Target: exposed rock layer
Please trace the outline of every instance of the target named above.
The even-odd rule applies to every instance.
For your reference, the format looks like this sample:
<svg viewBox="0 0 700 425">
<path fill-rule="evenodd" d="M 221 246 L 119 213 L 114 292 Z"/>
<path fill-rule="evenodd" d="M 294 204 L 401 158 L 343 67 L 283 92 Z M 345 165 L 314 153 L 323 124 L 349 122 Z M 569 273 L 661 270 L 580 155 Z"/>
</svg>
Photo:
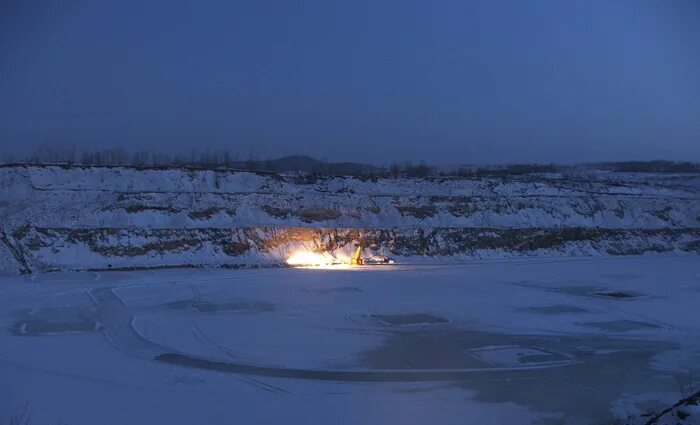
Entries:
<svg viewBox="0 0 700 425">
<path fill-rule="evenodd" d="M 698 252 L 700 248 L 700 177 L 693 175 L 620 174 L 603 173 L 574 176 L 532 175 L 516 179 L 394 179 L 322 178 L 312 183 L 296 177 L 226 171 L 169 169 L 159 170 L 116 167 L 44 167 L 17 166 L 0 168 L 0 271 L 7 273 L 73 269 L 176 266 L 215 266 L 281 264 L 290 253 L 299 248 L 348 255 L 359 242 L 368 248 L 367 254 L 386 255 L 410 261 L 425 257 L 442 258 L 544 255 L 624 255 L 651 252 Z"/>
</svg>

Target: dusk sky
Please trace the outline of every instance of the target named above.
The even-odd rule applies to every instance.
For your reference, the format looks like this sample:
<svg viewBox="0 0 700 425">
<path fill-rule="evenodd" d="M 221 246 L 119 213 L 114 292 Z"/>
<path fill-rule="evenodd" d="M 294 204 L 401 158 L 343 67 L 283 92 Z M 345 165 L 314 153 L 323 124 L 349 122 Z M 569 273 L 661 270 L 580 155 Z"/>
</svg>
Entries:
<svg viewBox="0 0 700 425">
<path fill-rule="evenodd" d="M 0 2 L 0 153 L 24 154 L 43 145 L 187 152 L 194 148 L 227 149 L 242 158 L 305 154 L 327 159 L 386 163 L 407 160 L 441 163 L 524 162 L 573 162 L 638 159 L 700 160 L 700 1 L 692 0 L 471 1 L 463 0 L 411 1 L 175 1 L 171 0 L 55 1 L 12 0 Z"/>
</svg>

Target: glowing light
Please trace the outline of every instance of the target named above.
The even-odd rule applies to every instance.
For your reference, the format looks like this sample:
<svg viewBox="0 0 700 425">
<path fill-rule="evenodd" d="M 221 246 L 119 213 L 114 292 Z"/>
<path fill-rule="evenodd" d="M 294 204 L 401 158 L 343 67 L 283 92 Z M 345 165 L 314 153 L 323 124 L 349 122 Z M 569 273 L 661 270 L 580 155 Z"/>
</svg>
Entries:
<svg viewBox="0 0 700 425">
<path fill-rule="evenodd" d="M 287 263 L 291 265 L 328 265 L 332 264 L 332 259 L 322 254 L 311 252 L 297 252 L 292 255 L 287 259 Z"/>
<path fill-rule="evenodd" d="M 294 253 L 286 260 L 287 264 L 298 267 L 308 267 L 331 268 L 340 268 L 349 267 L 349 259 L 345 258 L 338 258 L 328 254 L 317 253 L 308 251 L 299 251 Z"/>
</svg>

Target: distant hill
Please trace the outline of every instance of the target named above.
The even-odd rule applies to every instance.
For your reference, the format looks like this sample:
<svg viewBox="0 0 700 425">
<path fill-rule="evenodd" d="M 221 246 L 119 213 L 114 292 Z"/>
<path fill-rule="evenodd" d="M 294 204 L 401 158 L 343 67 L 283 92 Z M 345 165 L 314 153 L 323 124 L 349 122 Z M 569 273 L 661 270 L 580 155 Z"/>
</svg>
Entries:
<svg viewBox="0 0 700 425">
<path fill-rule="evenodd" d="M 6 155 L 0 160 L 0 164 L 15 165 L 106 166 L 121 166 L 146 168 L 234 169 L 261 172 L 286 173 L 293 172 L 312 173 L 318 175 L 375 176 L 407 177 L 454 176 L 470 178 L 523 176 L 536 174 L 559 173 L 567 173 L 584 170 L 595 170 L 611 172 L 648 173 L 700 173 L 700 164 L 686 161 L 651 160 L 647 161 L 624 161 L 570 164 L 536 163 L 519 164 L 515 163 L 486 165 L 473 164 L 431 165 L 421 162 L 414 164 L 409 162 L 395 163 L 385 167 L 355 162 L 330 162 L 303 155 L 292 155 L 274 159 L 238 159 L 227 150 L 196 152 L 186 155 L 142 151 L 130 153 L 120 149 L 108 149 L 77 152 L 70 150 L 43 148 L 28 156 L 20 158 L 13 158 Z"/>
<path fill-rule="evenodd" d="M 232 164 L 234 168 L 240 168 L 254 170 L 259 170 L 281 172 L 291 172 L 295 171 L 321 174 L 342 175 L 360 175 L 384 172 L 383 168 L 367 164 L 348 162 L 325 162 L 308 156 L 296 155 L 292 155 L 277 159 L 267 160 L 258 160 L 236 161 Z"/>
</svg>

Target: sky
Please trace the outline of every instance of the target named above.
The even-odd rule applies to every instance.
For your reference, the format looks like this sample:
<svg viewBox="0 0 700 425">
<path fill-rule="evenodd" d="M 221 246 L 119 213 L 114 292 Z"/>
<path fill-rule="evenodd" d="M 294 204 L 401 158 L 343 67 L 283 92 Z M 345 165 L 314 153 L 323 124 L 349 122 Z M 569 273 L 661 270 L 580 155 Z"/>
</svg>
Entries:
<svg viewBox="0 0 700 425">
<path fill-rule="evenodd" d="M 0 3 L 0 153 L 23 155 L 42 146 L 87 149 L 118 148 L 183 154 L 194 149 L 227 149 L 240 158 L 267 158 L 300 153 L 322 159 L 386 163 L 409 160 L 436 163 L 571 162 L 660 159 L 700 161 L 700 1 L 696 0 L 487 0 L 386 0 L 306 1 L 283 0 L 193 1 L 163 0 L 5 0 Z"/>
</svg>

